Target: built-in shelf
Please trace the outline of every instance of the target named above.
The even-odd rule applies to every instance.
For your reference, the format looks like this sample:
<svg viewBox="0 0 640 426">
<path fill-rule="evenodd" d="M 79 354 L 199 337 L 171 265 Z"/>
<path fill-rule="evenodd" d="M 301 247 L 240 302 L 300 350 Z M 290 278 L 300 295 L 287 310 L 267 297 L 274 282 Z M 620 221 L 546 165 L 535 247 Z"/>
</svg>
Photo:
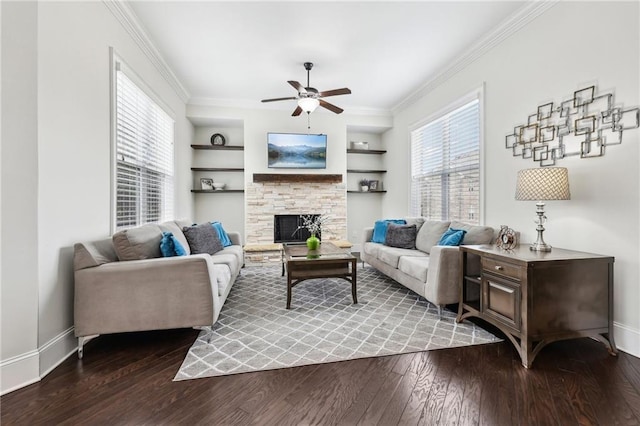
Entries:
<svg viewBox="0 0 640 426">
<path fill-rule="evenodd" d="M 206 168 L 192 167 L 191 169 L 192 171 L 203 172 L 239 172 L 244 171 L 244 168 Z"/>
<path fill-rule="evenodd" d="M 384 150 L 377 150 L 357 149 L 347 149 L 347 153 L 356 154 L 384 154 L 388 151 Z"/>
<path fill-rule="evenodd" d="M 368 169 L 370 170 L 364 169 L 347 169 L 347 172 L 350 173 L 385 173 L 388 171 L 386 170 L 378 170 Z"/>
<path fill-rule="evenodd" d="M 192 144 L 191 147 L 192 149 L 205 150 L 244 150 L 244 146 L 240 145 L 229 146 L 225 145 L 206 145 Z"/>
<path fill-rule="evenodd" d="M 235 189 L 215 190 L 202 190 L 192 189 L 191 192 L 194 193 L 242 193 L 245 191 L 241 189 Z"/>
<path fill-rule="evenodd" d="M 272 182 L 307 183 L 338 183 L 342 182 L 342 174 L 253 174 L 253 182 Z"/>
<path fill-rule="evenodd" d="M 363 194 L 374 193 L 385 193 L 388 191 L 384 190 L 366 191 L 360 191 L 352 190 L 348 190 L 347 193 L 359 193 Z"/>
</svg>

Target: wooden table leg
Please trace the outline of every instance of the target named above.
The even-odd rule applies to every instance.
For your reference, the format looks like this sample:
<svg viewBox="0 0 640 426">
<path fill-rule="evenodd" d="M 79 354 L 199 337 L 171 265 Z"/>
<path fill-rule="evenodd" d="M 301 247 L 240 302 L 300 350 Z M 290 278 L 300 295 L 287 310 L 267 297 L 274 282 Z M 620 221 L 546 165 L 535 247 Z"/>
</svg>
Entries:
<svg viewBox="0 0 640 426">
<path fill-rule="evenodd" d="M 353 303 L 357 305 L 357 277 L 356 279 L 357 273 L 357 260 L 355 259 L 351 262 L 352 274 L 352 293 Z"/>
<path fill-rule="evenodd" d="M 287 274 L 287 298 L 286 309 L 290 309 L 292 296 L 292 284 L 291 279 L 289 274 Z"/>
</svg>

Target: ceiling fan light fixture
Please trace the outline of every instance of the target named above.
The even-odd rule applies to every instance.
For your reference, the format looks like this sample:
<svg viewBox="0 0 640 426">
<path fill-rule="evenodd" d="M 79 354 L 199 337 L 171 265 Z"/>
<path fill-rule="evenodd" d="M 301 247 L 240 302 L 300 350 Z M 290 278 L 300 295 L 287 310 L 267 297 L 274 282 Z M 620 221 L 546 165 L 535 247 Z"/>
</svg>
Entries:
<svg viewBox="0 0 640 426">
<path fill-rule="evenodd" d="M 305 98 L 300 98 L 298 101 L 298 106 L 305 112 L 310 113 L 314 111 L 319 105 L 319 100 L 314 98 L 307 97 Z"/>
</svg>

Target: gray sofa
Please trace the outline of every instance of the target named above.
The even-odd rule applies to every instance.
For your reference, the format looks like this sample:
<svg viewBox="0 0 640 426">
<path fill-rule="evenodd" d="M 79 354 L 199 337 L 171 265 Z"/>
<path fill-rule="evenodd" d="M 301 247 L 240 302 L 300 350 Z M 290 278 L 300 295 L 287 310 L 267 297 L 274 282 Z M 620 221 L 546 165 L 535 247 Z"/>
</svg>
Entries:
<svg viewBox="0 0 640 426">
<path fill-rule="evenodd" d="M 74 322 L 75 334 L 78 339 L 78 355 L 82 359 L 84 342 L 100 334 L 202 326 L 210 326 L 214 324 L 243 264 L 243 254 L 240 235 L 234 232 L 227 233 L 233 244 L 212 255 L 206 254 L 190 254 L 189 245 L 181 227 L 192 225 L 187 221 L 172 221 L 159 224 L 149 224 L 116 233 L 112 238 L 74 244 L 74 271 L 75 283 Z M 163 231 L 172 232 L 187 252 L 187 256 L 162 257 L 160 246 Z"/>
<path fill-rule="evenodd" d="M 461 275 L 459 255 L 459 246 L 441 246 L 437 245 L 443 233 L 450 227 L 456 229 L 463 229 L 467 231 L 461 244 L 492 244 L 496 231 L 491 227 L 470 225 L 461 222 L 435 221 L 427 221 L 423 218 L 404 218 L 409 225 L 415 224 L 418 229 L 414 249 L 390 247 L 380 243 L 372 242 L 373 227 L 364 229 L 361 254 L 361 260 L 367 263 L 386 275 L 425 298 L 437 306 L 440 315 L 443 305 L 459 302 L 459 284 L 461 280 Z"/>
</svg>

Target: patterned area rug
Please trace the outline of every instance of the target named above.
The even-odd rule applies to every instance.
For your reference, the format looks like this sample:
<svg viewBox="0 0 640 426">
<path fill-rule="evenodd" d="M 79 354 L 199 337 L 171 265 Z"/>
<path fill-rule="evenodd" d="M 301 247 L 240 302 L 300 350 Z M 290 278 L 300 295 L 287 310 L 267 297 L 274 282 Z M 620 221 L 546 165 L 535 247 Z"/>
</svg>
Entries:
<svg viewBox="0 0 640 426">
<path fill-rule="evenodd" d="M 496 342 L 501 340 L 470 322 L 456 323 L 454 313 L 444 309 L 442 319 L 438 319 L 437 308 L 423 298 L 369 267 L 358 269 L 358 305 L 352 305 L 350 282 L 338 279 L 318 279 L 305 281 L 293 288 L 292 309 L 286 310 L 286 277 L 282 277 L 280 267 L 255 267 L 244 269 L 234 285 L 217 322 L 212 328 L 204 329 L 190 349 L 174 380 L 183 380 L 362 358 Z"/>
</svg>

